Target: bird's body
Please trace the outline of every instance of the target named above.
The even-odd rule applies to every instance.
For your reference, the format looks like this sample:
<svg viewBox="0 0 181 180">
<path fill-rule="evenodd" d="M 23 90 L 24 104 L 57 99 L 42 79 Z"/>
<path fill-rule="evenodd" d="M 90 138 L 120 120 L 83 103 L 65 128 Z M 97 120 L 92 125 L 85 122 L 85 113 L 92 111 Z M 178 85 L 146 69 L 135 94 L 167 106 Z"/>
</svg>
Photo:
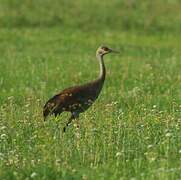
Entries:
<svg viewBox="0 0 181 180">
<path fill-rule="evenodd" d="M 93 83 L 80 86 L 71 87 L 64 90 L 60 93 L 51 98 L 46 104 L 44 108 L 44 117 L 48 116 L 50 114 L 55 114 L 55 116 L 56 116 L 62 113 L 63 111 L 76 112 L 76 114 L 83 112 L 88 109 L 91 104 L 96 100 L 99 94 L 102 87 L 99 81 L 96 81 Z"/>
<path fill-rule="evenodd" d="M 69 120 L 66 126 L 70 124 L 72 120 L 79 117 L 79 114 L 87 110 L 98 97 L 102 89 L 104 83 L 106 72 L 106 71 L 103 59 L 103 55 L 114 51 L 106 47 L 102 47 L 97 50 L 97 58 L 99 62 L 100 66 L 100 73 L 99 77 L 95 80 L 89 83 L 82 85 L 68 88 L 64 90 L 58 94 L 49 99 L 45 105 L 43 111 L 44 118 L 45 120 L 48 115 L 53 114 L 56 116 L 60 114 L 64 111 L 72 112 L 71 113 L 72 115 Z M 64 127 L 64 132 L 66 128 L 67 127 Z"/>
</svg>

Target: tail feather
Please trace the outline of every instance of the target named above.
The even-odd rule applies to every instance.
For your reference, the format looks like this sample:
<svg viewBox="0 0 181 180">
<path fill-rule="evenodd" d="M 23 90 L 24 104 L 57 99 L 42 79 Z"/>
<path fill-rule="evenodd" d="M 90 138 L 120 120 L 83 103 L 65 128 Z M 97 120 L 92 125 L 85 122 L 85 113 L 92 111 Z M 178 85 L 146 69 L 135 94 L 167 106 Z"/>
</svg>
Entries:
<svg viewBox="0 0 181 180">
<path fill-rule="evenodd" d="M 48 116 L 54 113 L 55 114 L 57 109 L 59 105 L 58 100 L 57 102 L 57 98 L 55 95 L 54 97 L 47 101 L 48 102 L 44 105 L 43 110 L 43 112 L 44 122 Z"/>
<path fill-rule="evenodd" d="M 46 120 L 46 117 L 54 112 L 55 108 L 57 107 L 55 103 L 50 101 L 48 101 L 45 105 L 43 109 L 43 112 L 44 120 Z"/>
</svg>

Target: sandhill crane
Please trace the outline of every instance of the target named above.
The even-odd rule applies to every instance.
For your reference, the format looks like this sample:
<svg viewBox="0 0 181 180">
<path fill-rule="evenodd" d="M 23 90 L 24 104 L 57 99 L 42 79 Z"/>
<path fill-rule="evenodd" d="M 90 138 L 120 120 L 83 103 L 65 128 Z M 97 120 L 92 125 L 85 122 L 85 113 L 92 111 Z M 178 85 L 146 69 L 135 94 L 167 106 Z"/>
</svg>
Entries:
<svg viewBox="0 0 181 180">
<path fill-rule="evenodd" d="M 107 47 L 103 46 L 102 46 L 97 49 L 96 54 L 100 67 L 100 71 L 99 75 L 97 79 L 91 82 L 87 83 L 83 85 L 71 87 L 64 90 L 58 94 L 49 99 L 44 106 L 43 111 L 43 113 L 44 119 L 45 121 L 47 116 L 52 114 L 56 116 L 55 117 L 65 111 L 71 112 L 71 116 L 68 121 L 66 125 L 63 129 L 65 133 L 66 129 L 72 121 L 73 120 L 79 117 L 79 114 L 87 110 L 93 103 L 98 97 L 102 89 L 104 82 L 106 74 L 106 71 L 103 58 L 106 54 L 113 52 L 117 53 L 117 51 L 115 51 Z"/>
</svg>

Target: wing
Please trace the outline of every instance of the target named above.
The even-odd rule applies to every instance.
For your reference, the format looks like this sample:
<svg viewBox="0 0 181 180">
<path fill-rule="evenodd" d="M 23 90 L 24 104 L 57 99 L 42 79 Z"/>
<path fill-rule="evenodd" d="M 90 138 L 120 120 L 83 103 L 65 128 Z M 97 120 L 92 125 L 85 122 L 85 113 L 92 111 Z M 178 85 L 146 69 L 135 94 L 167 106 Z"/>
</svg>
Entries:
<svg viewBox="0 0 181 180">
<path fill-rule="evenodd" d="M 77 93 L 72 89 L 74 88 L 68 88 L 70 89 L 66 89 L 60 93 L 54 96 L 50 99 L 48 100 L 44 106 L 43 111 L 43 115 L 46 120 L 46 118 L 48 115 L 55 114 L 55 115 L 59 114 L 64 111 L 70 111 L 70 106 L 76 102 L 78 100 L 76 95 Z"/>
<path fill-rule="evenodd" d="M 45 119 L 49 114 L 55 114 L 55 115 L 59 114 L 64 111 L 70 111 L 77 110 L 79 109 L 80 111 L 84 110 L 80 108 L 83 108 L 88 109 L 86 108 L 90 106 L 86 106 L 85 108 L 85 104 L 94 102 L 96 98 L 97 98 L 100 91 L 100 88 L 98 88 L 98 84 L 99 85 L 96 81 L 96 83 L 91 83 L 81 86 L 77 86 L 68 88 L 64 90 L 60 93 L 48 100 L 43 109 L 43 114 Z"/>
</svg>

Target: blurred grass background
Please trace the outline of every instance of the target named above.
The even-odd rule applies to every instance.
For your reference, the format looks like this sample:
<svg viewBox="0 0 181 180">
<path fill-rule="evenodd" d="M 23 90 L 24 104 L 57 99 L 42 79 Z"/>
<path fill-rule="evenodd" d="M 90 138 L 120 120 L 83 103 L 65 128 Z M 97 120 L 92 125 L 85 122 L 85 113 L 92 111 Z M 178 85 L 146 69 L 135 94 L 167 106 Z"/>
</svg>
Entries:
<svg viewBox="0 0 181 180">
<path fill-rule="evenodd" d="M 58 26 L 62 27 L 67 26 L 77 28 L 84 30 L 100 30 L 105 28 L 115 30 L 132 30 L 137 29 L 146 32 L 171 32 L 173 33 L 180 32 L 181 26 L 181 15 L 180 11 L 181 7 L 181 4 L 179 0 L 155 0 L 151 1 L 139 0 L 140 1 L 132 0 L 117 0 L 107 1 L 109 0 L 102 1 L 92 0 L 91 2 L 87 0 L 78 0 L 74 1 L 56 0 L 53 1 L 49 0 L 1 0 L 0 5 L 0 27 L 14 27 L 18 28 L 23 27 L 27 27 L 31 28 L 36 27 L 51 27 Z"/>
</svg>

